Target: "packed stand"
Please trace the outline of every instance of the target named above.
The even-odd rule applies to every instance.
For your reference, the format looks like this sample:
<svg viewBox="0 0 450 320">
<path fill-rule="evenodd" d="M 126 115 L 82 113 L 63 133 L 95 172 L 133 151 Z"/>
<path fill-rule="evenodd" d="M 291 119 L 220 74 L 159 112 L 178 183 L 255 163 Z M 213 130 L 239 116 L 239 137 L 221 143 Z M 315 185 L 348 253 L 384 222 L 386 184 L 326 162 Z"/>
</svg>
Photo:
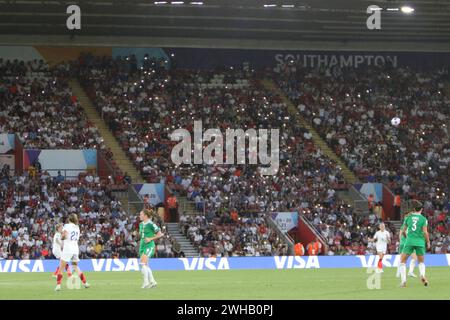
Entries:
<svg viewBox="0 0 450 320">
<path fill-rule="evenodd" d="M 248 213 L 293 210 L 318 204 L 327 206 L 337 202 L 334 190 L 346 187 L 339 167 L 315 147 L 310 133 L 296 124 L 290 115 L 285 104 L 277 97 L 267 92 L 258 83 L 254 74 L 248 70 L 227 69 L 212 71 L 184 70 L 168 70 L 155 60 L 150 58 L 139 68 L 134 59 L 85 56 L 80 57 L 79 78 L 86 86 L 99 111 L 115 133 L 117 138 L 149 182 L 165 181 L 170 188 L 187 195 L 205 215 L 205 219 L 211 220 L 236 211 L 243 217 Z M 194 119 L 203 121 L 203 127 L 219 128 L 223 131 L 229 128 L 266 128 L 280 128 L 280 168 L 278 174 L 271 176 L 262 176 L 255 165 L 174 166 L 170 160 L 170 150 L 175 143 L 170 140 L 170 133 L 177 128 L 187 128 L 191 133 Z"/>
<path fill-rule="evenodd" d="M 71 149 L 104 148 L 103 140 L 100 136 L 96 127 L 89 123 L 70 87 L 68 81 L 71 74 L 71 66 L 67 63 L 63 63 L 51 68 L 43 61 L 34 60 L 27 62 L 15 60 L 13 61 L 0 59 L 0 133 L 16 133 L 23 144 L 25 148 L 48 149 Z"/>
<path fill-rule="evenodd" d="M 71 213 L 77 213 L 79 217 L 81 236 L 79 244 L 80 252 L 80 258 L 115 258 L 136 257 L 139 238 L 138 231 L 139 222 L 138 215 L 128 215 L 110 189 L 110 183 L 103 182 L 100 178 L 89 173 L 79 175 L 78 179 L 67 180 L 62 176 L 51 177 L 46 171 L 34 174 L 13 175 L 7 170 L 2 170 L 0 180 L 0 259 L 49 259 L 53 258 L 51 251 L 52 241 L 55 225 L 62 222 Z M 158 242 L 157 256 L 173 256 L 171 249 L 174 242 L 169 236 Z M 162 227 L 161 220 L 154 220 Z"/>
<path fill-rule="evenodd" d="M 272 229 L 268 227 L 265 219 L 262 214 L 250 214 L 244 217 L 230 216 L 225 214 L 215 218 L 209 219 L 202 215 L 181 215 L 179 224 L 182 232 L 195 245 L 201 249 L 200 254 L 205 257 L 257 256 L 280 256 L 289 254 L 287 246 Z"/>
<path fill-rule="evenodd" d="M 448 76 L 448 70 L 444 69 L 433 72 L 422 72 L 410 68 L 372 67 L 357 69 L 343 69 L 335 67 L 329 69 L 305 68 L 294 60 L 277 66 L 269 74 L 298 108 L 298 112 L 308 121 L 363 182 L 381 182 L 386 184 L 405 201 L 416 199 L 424 203 L 424 213 L 429 220 L 432 237 L 436 238 L 433 245 L 433 250 L 441 251 L 448 242 L 448 212 L 450 208 L 448 178 L 448 167 L 450 160 L 450 149 L 448 129 L 450 100 L 445 93 L 444 79 Z M 397 116 L 402 120 L 399 126 L 391 125 L 391 119 Z"/>
</svg>

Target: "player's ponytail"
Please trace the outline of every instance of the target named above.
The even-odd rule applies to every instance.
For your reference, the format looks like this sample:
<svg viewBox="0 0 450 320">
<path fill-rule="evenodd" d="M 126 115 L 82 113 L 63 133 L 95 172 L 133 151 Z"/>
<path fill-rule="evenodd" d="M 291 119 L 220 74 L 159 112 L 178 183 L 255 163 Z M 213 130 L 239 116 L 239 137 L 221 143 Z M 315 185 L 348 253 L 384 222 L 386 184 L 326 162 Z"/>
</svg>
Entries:
<svg viewBox="0 0 450 320">
<path fill-rule="evenodd" d="M 70 222 L 76 225 L 80 224 L 79 223 L 77 215 L 75 213 L 71 213 L 73 214 L 70 214 L 68 219 L 69 221 Z"/>
</svg>

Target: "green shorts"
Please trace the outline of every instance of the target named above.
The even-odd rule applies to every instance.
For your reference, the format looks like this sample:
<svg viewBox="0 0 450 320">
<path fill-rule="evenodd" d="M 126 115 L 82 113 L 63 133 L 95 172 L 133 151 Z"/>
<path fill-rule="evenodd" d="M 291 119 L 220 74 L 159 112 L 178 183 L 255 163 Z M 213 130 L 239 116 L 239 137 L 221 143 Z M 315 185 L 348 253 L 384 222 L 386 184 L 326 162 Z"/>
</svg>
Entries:
<svg viewBox="0 0 450 320">
<path fill-rule="evenodd" d="M 418 246 L 408 245 L 404 245 L 403 250 L 400 252 L 409 255 L 410 255 L 415 252 L 418 256 L 422 256 L 425 255 L 426 250 L 424 246 Z"/>
<path fill-rule="evenodd" d="M 399 254 L 403 253 L 405 246 L 405 244 L 401 244 L 399 247 Z M 415 248 L 414 251 L 415 253 Z"/>
<path fill-rule="evenodd" d="M 150 258 L 154 256 L 155 250 L 155 245 L 153 244 L 146 244 L 142 246 L 140 246 L 139 251 L 139 256 L 145 255 Z"/>
</svg>

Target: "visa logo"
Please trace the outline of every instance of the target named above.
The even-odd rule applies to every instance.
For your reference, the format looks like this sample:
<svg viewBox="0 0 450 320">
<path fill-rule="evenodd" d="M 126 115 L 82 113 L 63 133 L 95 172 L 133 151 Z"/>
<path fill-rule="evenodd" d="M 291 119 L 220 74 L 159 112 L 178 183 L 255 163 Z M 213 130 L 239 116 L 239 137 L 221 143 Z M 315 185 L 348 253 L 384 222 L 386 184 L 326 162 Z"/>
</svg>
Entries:
<svg viewBox="0 0 450 320">
<path fill-rule="evenodd" d="M 0 272 L 44 272 L 43 260 L 2 260 L 4 261 L 0 261 Z"/>
<path fill-rule="evenodd" d="M 362 267 L 366 268 L 371 267 L 376 267 L 379 259 L 377 255 L 371 255 L 369 256 L 361 255 L 356 256 L 359 258 L 361 263 Z M 382 262 L 383 265 L 387 267 L 396 267 L 399 265 L 400 261 L 400 255 L 384 255 Z"/>
<path fill-rule="evenodd" d="M 320 268 L 319 260 L 318 256 L 310 256 L 303 258 L 299 256 L 276 256 L 274 257 L 276 268 L 278 269 L 282 269 L 305 268 Z"/>
<path fill-rule="evenodd" d="M 230 269 L 228 259 L 226 258 L 192 258 L 190 262 L 189 260 L 191 259 L 185 258 L 179 258 L 179 260 L 183 262 L 184 268 L 186 270 L 223 270 Z"/>
<path fill-rule="evenodd" d="M 135 259 L 128 259 L 124 260 L 116 259 L 91 259 L 92 263 L 93 271 L 140 271 L 138 259 L 134 258 Z"/>
</svg>

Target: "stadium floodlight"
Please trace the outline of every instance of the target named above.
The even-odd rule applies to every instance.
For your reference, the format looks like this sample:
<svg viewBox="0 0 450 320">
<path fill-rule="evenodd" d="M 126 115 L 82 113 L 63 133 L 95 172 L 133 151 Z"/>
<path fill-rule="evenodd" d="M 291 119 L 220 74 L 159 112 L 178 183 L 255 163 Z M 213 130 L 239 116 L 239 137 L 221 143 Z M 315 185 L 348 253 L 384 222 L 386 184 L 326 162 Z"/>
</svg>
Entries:
<svg viewBox="0 0 450 320">
<path fill-rule="evenodd" d="M 184 1 L 172 1 L 171 4 L 175 5 L 184 4 Z"/>
<path fill-rule="evenodd" d="M 154 2 L 155 5 L 162 4 L 167 4 L 167 1 L 158 1 Z"/>
<path fill-rule="evenodd" d="M 296 6 L 294 5 L 282 5 L 283 8 L 293 8 Z"/>
<path fill-rule="evenodd" d="M 409 14 L 415 11 L 415 9 L 411 7 L 407 6 L 402 6 L 401 9 L 402 12 L 406 14 Z"/>
<path fill-rule="evenodd" d="M 203 2 L 190 2 L 191 5 L 203 5 Z"/>
<path fill-rule="evenodd" d="M 399 11 L 399 8 L 388 8 L 385 10 L 390 11 Z"/>
<path fill-rule="evenodd" d="M 275 7 L 278 5 L 274 4 L 264 4 L 265 9 L 266 8 L 271 7 Z"/>
</svg>

